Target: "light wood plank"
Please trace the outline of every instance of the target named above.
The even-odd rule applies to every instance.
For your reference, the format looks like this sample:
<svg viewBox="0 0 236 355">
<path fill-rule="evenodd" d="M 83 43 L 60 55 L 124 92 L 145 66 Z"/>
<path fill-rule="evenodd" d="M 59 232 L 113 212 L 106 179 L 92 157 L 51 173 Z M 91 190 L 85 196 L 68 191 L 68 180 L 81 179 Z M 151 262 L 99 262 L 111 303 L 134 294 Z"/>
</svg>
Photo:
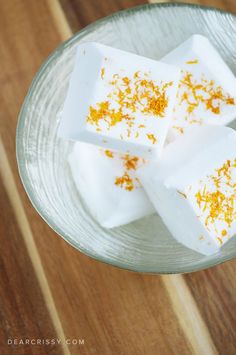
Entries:
<svg viewBox="0 0 236 355">
<path fill-rule="evenodd" d="M 165 286 L 167 290 L 175 312 L 186 337 L 189 341 L 192 346 L 194 353 L 197 354 L 215 355 L 219 353 L 218 352 L 215 346 L 204 320 L 201 315 L 199 311 L 199 306 L 192 295 L 183 276 L 179 275 L 172 275 L 168 276 L 163 276 L 162 278 Z"/>
</svg>

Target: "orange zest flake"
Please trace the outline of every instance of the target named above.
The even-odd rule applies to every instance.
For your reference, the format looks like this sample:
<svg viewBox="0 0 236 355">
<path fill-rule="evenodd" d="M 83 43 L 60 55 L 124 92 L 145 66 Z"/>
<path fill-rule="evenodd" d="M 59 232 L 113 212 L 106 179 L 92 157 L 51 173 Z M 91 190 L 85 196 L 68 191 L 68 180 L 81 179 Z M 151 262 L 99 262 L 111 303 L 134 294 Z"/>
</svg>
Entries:
<svg viewBox="0 0 236 355">
<path fill-rule="evenodd" d="M 196 124 L 196 123 L 200 125 L 202 125 L 203 121 L 202 123 L 202 120 L 192 119 L 189 120 L 188 116 L 186 119 L 187 120 L 189 124 Z"/>
<path fill-rule="evenodd" d="M 137 157 L 131 157 L 131 156 L 127 154 L 122 157 L 123 161 L 123 163 L 124 167 L 128 170 L 136 170 L 140 159 Z"/>
<path fill-rule="evenodd" d="M 122 188 L 128 191 L 131 191 L 135 188 L 137 188 L 141 186 L 141 184 L 138 178 L 130 176 L 130 171 L 133 170 L 133 171 L 137 169 L 138 165 L 146 163 L 147 162 L 143 159 L 138 157 L 132 156 L 128 155 L 130 154 L 126 154 L 121 157 L 121 158 L 123 162 L 124 172 L 122 176 L 116 178 L 114 183 L 121 188 Z"/>
<path fill-rule="evenodd" d="M 145 159 L 134 156 L 130 156 L 129 154 L 124 154 L 126 155 L 121 156 L 122 163 L 123 165 L 124 171 L 123 175 L 115 178 L 114 184 L 128 191 L 132 191 L 135 188 L 137 188 L 141 186 L 141 184 L 138 178 L 130 176 L 130 171 L 135 171 L 138 167 L 138 165 L 141 165 L 146 163 Z M 107 149 L 103 150 L 104 154 L 109 158 L 114 158 L 114 153 Z"/>
<path fill-rule="evenodd" d="M 168 100 L 165 93 L 163 93 L 157 98 L 149 98 L 147 107 L 145 107 L 142 111 L 142 113 L 151 113 L 156 116 L 164 117 L 164 114 L 163 114 L 168 104 Z"/>
<path fill-rule="evenodd" d="M 105 73 L 105 68 L 103 68 L 105 67 L 101 68 L 101 78 L 103 81 Z"/>
<path fill-rule="evenodd" d="M 172 128 L 177 130 L 182 134 L 184 134 L 184 128 L 179 126 L 174 126 L 176 125 L 172 126 Z"/>
<path fill-rule="evenodd" d="M 210 223 L 213 227 L 218 220 L 224 222 L 228 229 L 231 227 L 236 218 L 236 184 L 232 178 L 234 172 L 235 174 L 236 164 L 236 159 L 232 160 L 227 160 L 220 168 L 216 169 L 214 174 L 207 177 L 213 184 L 213 187 L 208 190 L 205 183 L 202 189 L 201 187 L 195 195 L 196 201 L 202 213 L 205 214 L 205 225 L 209 226 Z M 222 230 L 222 236 L 227 235 L 227 230 Z"/>
<path fill-rule="evenodd" d="M 131 129 L 134 124 L 134 122 L 132 121 L 128 121 L 127 124 L 128 128 L 129 126 Z"/>
<path fill-rule="evenodd" d="M 132 191 L 134 189 L 134 185 L 133 180 L 126 171 L 121 177 L 117 177 L 115 181 L 115 185 L 120 186 L 122 188 L 123 188 L 128 191 Z"/>
<path fill-rule="evenodd" d="M 203 77 L 199 80 L 195 80 L 192 74 L 187 71 L 185 71 L 182 78 L 177 95 L 180 101 L 179 104 L 185 103 L 187 106 L 186 111 L 187 109 L 188 114 L 192 114 L 196 109 L 199 105 L 203 105 L 205 109 L 212 112 L 213 114 L 218 115 L 221 113 L 221 109 L 224 104 L 229 105 L 236 105 L 235 99 L 229 95 L 224 93 L 222 88 L 219 84 L 218 87 L 213 80 L 207 80 Z"/>
<path fill-rule="evenodd" d="M 205 238 L 202 234 L 200 237 L 199 235 L 199 240 L 204 240 Z"/>
<path fill-rule="evenodd" d="M 113 152 L 109 150 L 105 150 L 104 152 L 107 157 L 112 158 L 114 157 L 114 153 Z"/>
<path fill-rule="evenodd" d="M 227 231 L 225 230 L 226 229 L 222 230 L 221 234 L 223 238 L 224 237 L 227 235 Z"/>
<path fill-rule="evenodd" d="M 236 104 L 234 98 L 230 97 L 227 97 L 225 101 L 227 105 L 235 105 Z"/>
<path fill-rule="evenodd" d="M 222 239 L 219 237 L 216 238 L 219 242 L 221 246 L 223 243 Z"/>
<path fill-rule="evenodd" d="M 186 62 L 186 64 L 198 64 L 199 62 L 196 58 L 195 60 L 191 60 Z"/>
<path fill-rule="evenodd" d="M 90 112 L 88 117 L 87 118 L 87 122 L 88 122 L 93 125 L 94 124 L 98 126 L 99 126 L 99 121 L 102 120 L 106 121 L 109 125 L 109 126 L 113 126 L 117 124 L 119 122 L 121 122 L 124 117 L 121 111 L 120 110 L 110 109 L 110 104 L 108 101 L 104 101 L 98 104 L 97 103 L 98 108 L 94 108 L 93 106 L 90 106 Z M 124 118 L 128 119 L 128 116 Z"/>
<path fill-rule="evenodd" d="M 134 113 L 137 111 L 146 115 L 151 115 L 159 118 L 163 118 L 169 101 L 167 93 L 168 88 L 173 85 L 173 82 L 168 82 L 164 83 L 162 82 L 158 85 L 156 81 L 151 80 L 148 76 L 144 76 L 145 73 L 137 72 L 131 77 L 124 76 L 124 78 L 118 74 L 113 74 L 113 80 L 109 82 L 111 89 L 105 100 L 90 106 L 89 113 L 87 117 L 87 122 L 92 125 L 100 126 L 101 122 L 109 129 L 121 122 L 124 122 L 131 127 L 135 118 Z M 144 125 L 139 125 L 139 128 L 144 128 Z M 101 69 L 101 76 L 103 76 L 103 72 Z"/>
<path fill-rule="evenodd" d="M 176 191 L 181 195 L 186 199 L 187 199 L 187 195 L 184 193 L 178 190 Z"/>
<path fill-rule="evenodd" d="M 97 108 L 92 107 L 94 106 L 90 106 L 90 112 L 88 117 L 87 118 L 87 122 L 94 123 L 97 125 L 98 125 L 100 119 L 102 119 L 106 116 L 109 109 L 109 103 L 108 101 L 104 101 L 96 105 L 99 107 Z"/>
<path fill-rule="evenodd" d="M 137 127 L 140 128 L 144 128 L 147 127 L 143 124 L 141 124 Z"/>
<path fill-rule="evenodd" d="M 126 76 L 127 77 L 123 77 L 122 80 L 124 84 L 124 85 L 129 86 L 130 84 L 130 79 Z"/>
<path fill-rule="evenodd" d="M 146 134 L 147 138 L 153 143 L 151 144 L 156 144 L 157 143 L 157 139 L 155 135 L 153 134 Z"/>
</svg>

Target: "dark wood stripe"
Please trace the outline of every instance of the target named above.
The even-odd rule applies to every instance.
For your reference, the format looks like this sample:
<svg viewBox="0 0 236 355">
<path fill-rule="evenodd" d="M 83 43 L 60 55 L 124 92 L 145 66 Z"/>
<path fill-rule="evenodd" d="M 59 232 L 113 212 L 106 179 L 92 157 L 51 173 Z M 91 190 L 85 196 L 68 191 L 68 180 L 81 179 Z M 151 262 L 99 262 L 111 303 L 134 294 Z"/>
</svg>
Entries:
<svg viewBox="0 0 236 355">
<path fill-rule="evenodd" d="M 139 5 L 147 3 L 149 1 L 141 0 L 102 0 L 104 1 L 90 0 L 86 1 L 82 0 L 60 0 L 61 5 L 64 11 L 73 32 L 75 32 L 89 24 L 101 18 L 111 14 L 117 11 L 125 9 Z"/>
<path fill-rule="evenodd" d="M 164 0 L 163 1 L 164 2 L 173 2 L 182 3 L 182 2 L 201 5 L 206 6 L 214 7 L 227 11 L 234 13 L 236 13 L 236 4 L 235 0 L 190 0 L 186 1 L 180 0 Z M 162 3 L 162 0 L 151 0 L 148 2 L 153 3 Z"/>
<path fill-rule="evenodd" d="M 199 309 L 218 350 L 220 354 L 229 355 L 234 355 L 236 352 L 236 272 L 236 261 L 230 261 L 211 269 L 183 276 L 185 279 L 195 299 Z"/>
<path fill-rule="evenodd" d="M 22 236 L 18 227 L 9 201 L 1 181 L 0 182 L 0 208 L 1 212 L 0 235 L 0 243 L 1 247 L 0 260 L 0 345 L 1 353 L 6 354 L 15 354 L 19 355 L 29 353 L 29 348 L 35 354 L 62 354 L 61 347 L 53 345 L 47 346 L 7 345 L 8 339 L 38 339 L 53 339 L 57 337 L 52 325 L 52 323 L 47 311 L 42 294 L 32 267 L 30 259 L 24 244 Z"/>
</svg>

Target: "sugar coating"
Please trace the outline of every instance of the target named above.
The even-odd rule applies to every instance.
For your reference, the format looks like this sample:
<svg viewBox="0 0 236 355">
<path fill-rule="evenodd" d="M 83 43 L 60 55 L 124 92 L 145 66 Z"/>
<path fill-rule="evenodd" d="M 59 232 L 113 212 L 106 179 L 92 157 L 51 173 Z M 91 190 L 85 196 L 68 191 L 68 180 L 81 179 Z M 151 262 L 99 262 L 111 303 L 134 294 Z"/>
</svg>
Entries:
<svg viewBox="0 0 236 355">
<path fill-rule="evenodd" d="M 136 175 L 136 169 L 141 165 L 146 164 L 142 158 L 133 157 L 97 147 L 86 143 L 76 142 L 68 158 L 69 163 L 74 181 L 78 190 L 92 215 L 103 227 L 110 228 L 129 223 L 154 212 L 154 209 L 142 187 Z"/>
<path fill-rule="evenodd" d="M 169 64 L 174 64 L 181 67 L 182 73 L 177 95 L 177 103 L 174 108 L 172 127 L 168 136 L 169 140 L 173 140 L 178 135 L 184 134 L 186 127 L 193 125 L 209 124 L 224 125 L 229 123 L 236 118 L 236 78 L 227 65 L 206 37 L 199 35 L 194 35 L 178 47 L 165 56 L 162 61 Z"/>
<path fill-rule="evenodd" d="M 230 128 L 215 126 L 190 127 L 182 138 L 180 137 L 166 147 L 159 162 L 151 162 L 140 169 L 139 176 L 142 183 L 151 200 L 167 227 L 179 242 L 192 249 L 206 255 L 210 255 L 217 252 L 236 232 L 236 132 Z"/>
<path fill-rule="evenodd" d="M 150 158 L 160 154 L 168 131 L 180 76 L 180 70 L 172 66 L 130 53 L 96 43 L 86 43 L 78 46 L 77 54 L 68 92 L 62 114 L 62 118 L 59 130 L 59 135 L 65 138 L 87 142 L 111 149 L 131 154 Z"/>
</svg>

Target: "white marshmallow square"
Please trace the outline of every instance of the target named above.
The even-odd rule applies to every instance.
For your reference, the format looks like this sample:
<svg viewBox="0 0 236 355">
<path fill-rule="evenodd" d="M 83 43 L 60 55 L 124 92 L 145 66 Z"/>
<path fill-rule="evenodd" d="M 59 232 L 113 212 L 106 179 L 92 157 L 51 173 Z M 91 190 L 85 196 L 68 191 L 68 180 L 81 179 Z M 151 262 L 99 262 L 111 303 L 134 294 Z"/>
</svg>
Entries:
<svg viewBox="0 0 236 355">
<path fill-rule="evenodd" d="M 96 43 L 86 43 L 78 46 L 77 54 L 68 92 L 62 114 L 62 118 L 59 129 L 59 135 L 64 138 L 92 143 L 103 147 L 131 154 L 150 158 L 160 154 L 163 147 L 169 126 L 176 97 L 177 88 L 181 71 L 173 66 L 130 53 Z"/>
<path fill-rule="evenodd" d="M 143 158 L 131 157 L 126 154 L 122 154 L 103 149 L 96 146 L 80 142 L 76 142 L 69 156 L 68 160 L 76 187 L 92 215 L 103 227 L 111 228 L 126 224 L 147 215 L 155 212 L 154 208 L 149 200 L 136 175 L 136 169 L 141 165 L 145 164 Z"/>
<path fill-rule="evenodd" d="M 215 126 L 190 127 L 183 137 L 178 138 L 164 149 L 161 160 L 157 162 L 152 162 L 140 168 L 138 175 L 150 199 L 169 230 L 177 241 L 194 250 L 206 255 L 210 255 L 217 252 L 223 244 L 227 242 L 236 232 L 236 132 L 230 128 Z"/>
<path fill-rule="evenodd" d="M 177 95 L 177 103 L 174 108 L 172 125 L 168 136 L 168 140 L 172 140 L 179 135 L 183 134 L 186 128 L 192 125 L 210 124 L 221 125 L 226 125 L 236 118 L 236 78 L 230 69 L 206 37 L 199 35 L 194 35 L 161 59 L 166 64 L 171 64 L 181 67 L 182 73 Z"/>
</svg>

